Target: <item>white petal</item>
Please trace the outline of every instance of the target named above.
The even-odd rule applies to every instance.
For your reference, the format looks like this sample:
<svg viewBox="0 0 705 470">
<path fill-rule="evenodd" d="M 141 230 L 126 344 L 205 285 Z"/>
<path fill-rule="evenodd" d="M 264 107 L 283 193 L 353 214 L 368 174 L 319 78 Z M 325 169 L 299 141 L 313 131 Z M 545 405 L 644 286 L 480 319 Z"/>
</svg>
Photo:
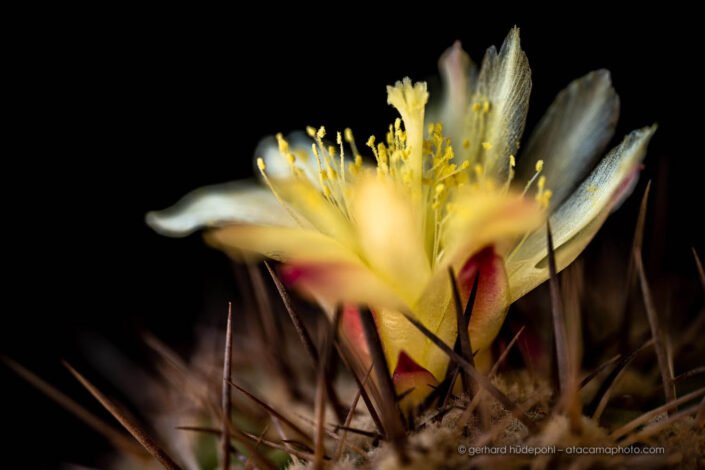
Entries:
<svg viewBox="0 0 705 470">
<path fill-rule="evenodd" d="M 653 126 L 632 132 L 602 160 L 595 170 L 550 218 L 555 247 L 557 268 L 561 270 L 570 264 L 582 251 L 599 229 L 611 211 L 619 206 L 632 189 L 638 176 L 639 166 L 645 154 L 648 143 L 656 128 Z M 512 301 L 516 300 L 543 282 L 548 278 L 546 236 L 545 229 L 538 229 L 509 258 L 507 263 Z"/>
<path fill-rule="evenodd" d="M 553 192 L 552 202 L 556 207 L 568 197 L 575 187 L 586 175 L 613 136 L 619 113 L 619 99 L 611 84 L 609 72 L 604 69 L 590 73 L 574 81 L 560 92 L 538 125 L 521 157 L 517 171 L 517 181 L 521 186 L 532 177 L 538 160 L 544 160 L 544 175 L 547 181 L 547 185 Z"/>
<path fill-rule="evenodd" d="M 469 142 L 468 153 L 459 152 L 462 157 L 484 164 L 486 173 L 502 178 L 508 171 L 509 155 L 516 154 L 523 131 L 526 117 L 531 86 L 531 73 L 526 55 L 520 47 L 519 30 L 515 27 L 507 36 L 498 54 L 494 47 L 489 48 L 484 57 L 473 102 L 477 109 L 470 108 L 468 119 L 469 125 L 466 136 Z M 487 109 L 485 102 L 489 105 Z"/>
<path fill-rule="evenodd" d="M 183 237 L 203 227 L 221 226 L 230 223 L 240 223 L 285 226 L 294 226 L 295 222 L 289 214 L 280 204 L 268 189 L 248 182 L 241 181 L 204 187 L 188 194 L 171 207 L 160 211 L 149 212 L 146 216 L 146 223 L 160 234 L 175 237 Z"/>
</svg>

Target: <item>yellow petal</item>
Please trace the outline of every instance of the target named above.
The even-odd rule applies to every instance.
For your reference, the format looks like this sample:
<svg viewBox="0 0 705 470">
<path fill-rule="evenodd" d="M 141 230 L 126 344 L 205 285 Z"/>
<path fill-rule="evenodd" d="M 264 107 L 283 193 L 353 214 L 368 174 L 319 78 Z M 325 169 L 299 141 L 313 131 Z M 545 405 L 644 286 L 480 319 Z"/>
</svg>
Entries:
<svg viewBox="0 0 705 470">
<path fill-rule="evenodd" d="M 609 72 L 604 69 L 590 73 L 574 81 L 570 85 L 560 92 L 538 125 L 520 159 L 515 181 L 522 185 L 534 175 L 536 162 L 543 159 L 547 184 L 553 192 L 551 202 L 556 207 L 568 197 L 575 187 L 585 176 L 613 136 L 619 113 L 619 99 L 611 84 Z"/>
<path fill-rule="evenodd" d="M 504 260 L 490 247 L 481 251 L 467 261 L 458 273 L 458 280 L 463 306 L 467 303 L 475 277 L 479 270 L 480 276 L 477 294 L 469 328 L 472 346 L 475 351 L 487 348 L 497 335 L 505 317 L 510 301 L 507 275 L 504 266 Z M 405 353 L 414 362 L 431 373 L 439 381 L 443 379 L 447 370 L 448 358 L 436 345 L 408 321 L 397 309 L 378 309 L 375 313 L 376 322 L 390 369 L 395 371 L 400 354 Z M 419 301 L 412 308 L 413 315 L 450 347 L 454 346 L 457 333 L 457 322 L 449 275 L 446 270 L 439 270 L 426 288 Z"/>
<path fill-rule="evenodd" d="M 632 189 L 638 177 L 639 165 L 645 154 L 648 143 L 657 128 L 653 126 L 635 131 L 628 135 L 620 145 L 614 149 L 603 159 L 595 170 L 551 217 L 551 223 L 558 271 L 565 268 L 579 255 L 601 226 L 611 211 L 619 205 Z M 509 276 L 512 302 L 529 292 L 548 278 L 546 238 L 545 230 L 541 229 L 534 233 L 508 258 L 507 269 Z"/>
<path fill-rule="evenodd" d="M 509 155 L 516 154 L 523 131 L 526 117 L 531 86 L 531 73 L 526 56 L 520 47 L 519 32 L 518 28 L 514 28 L 509 33 L 498 54 L 494 47 L 488 49 L 482 63 L 477 86 L 468 116 L 468 130 L 466 136 L 470 145 L 468 152 L 460 154 L 473 162 L 483 163 L 486 172 L 503 180 L 508 171 Z"/>
<path fill-rule="evenodd" d="M 279 203 L 268 189 L 243 181 L 225 184 L 209 186 L 192 191 L 171 207 L 160 211 L 149 212 L 146 216 L 146 223 L 160 234 L 175 237 L 185 236 L 201 228 L 219 226 L 231 223 L 249 223 L 267 225 L 296 226 L 295 222 L 290 215 Z"/>
<path fill-rule="evenodd" d="M 242 252 L 259 255 L 280 261 L 294 261 L 340 263 L 345 264 L 359 264 L 359 258 L 346 247 L 337 241 L 316 231 L 298 228 L 265 226 L 240 224 L 228 226 L 210 231 L 205 234 L 206 240 L 212 245 L 232 255 L 239 256 Z"/>
<path fill-rule="evenodd" d="M 451 265 L 458 269 L 464 264 L 468 257 L 486 246 L 492 245 L 500 254 L 504 253 L 509 242 L 541 225 L 544 219 L 544 214 L 535 202 L 511 193 L 505 194 L 498 191 L 485 192 L 467 189 L 460 192 L 455 200 L 443 232 L 444 255 L 442 264 Z"/>
<path fill-rule="evenodd" d="M 442 351 L 414 326 L 407 319 L 398 309 L 375 309 L 376 322 L 385 353 L 390 369 L 395 370 L 400 352 L 405 351 L 413 361 L 429 371 L 438 381 L 442 380 L 446 372 L 449 357 Z M 454 308 L 451 301 L 451 292 L 449 274 L 442 270 L 437 273 L 424 291 L 418 304 L 411 309 L 411 313 L 436 335 L 452 348 L 454 344 L 457 331 Z"/>
<path fill-rule="evenodd" d="M 419 213 L 411 199 L 398 187 L 393 182 L 371 177 L 358 183 L 352 196 L 352 214 L 357 230 L 361 251 L 364 258 L 375 271 L 406 300 L 409 305 L 413 304 L 426 285 L 430 277 L 430 264 L 425 251 L 423 230 Z"/>
<path fill-rule="evenodd" d="M 339 242 L 316 231 L 288 228 L 242 225 L 235 225 L 207 232 L 206 238 L 210 244 L 236 257 L 241 257 L 243 253 L 256 254 L 287 263 L 282 268 L 282 278 L 306 296 L 318 302 L 328 311 L 332 311 L 338 305 L 344 303 L 363 304 L 393 308 L 405 308 L 406 304 L 400 299 L 396 292 L 360 261 L 357 255 Z"/>
<path fill-rule="evenodd" d="M 338 209 L 307 179 L 287 179 L 283 180 L 270 180 L 277 195 L 289 209 L 297 215 L 297 219 L 303 227 L 313 228 L 322 233 L 353 249 L 356 243 L 353 236 L 353 231 L 349 223 Z"/>
</svg>

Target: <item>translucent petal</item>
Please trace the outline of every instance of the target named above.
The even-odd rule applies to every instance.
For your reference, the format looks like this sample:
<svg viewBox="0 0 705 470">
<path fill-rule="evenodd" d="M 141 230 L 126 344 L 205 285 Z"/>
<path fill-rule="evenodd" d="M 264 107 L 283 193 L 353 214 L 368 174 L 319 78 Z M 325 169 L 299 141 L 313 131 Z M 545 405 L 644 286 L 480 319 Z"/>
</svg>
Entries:
<svg viewBox="0 0 705 470">
<path fill-rule="evenodd" d="M 618 207 L 631 190 L 638 176 L 639 166 L 645 154 L 648 143 L 655 130 L 655 126 L 635 131 L 629 134 L 619 146 L 615 148 L 605 157 L 591 174 L 550 218 L 555 247 L 557 268 L 562 269 L 568 265 L 581 253 L 614 208 Z M 508 258 L 507 269 L 509 276 L 512 302 L 529 292 L 548 278 L 546 239 L 545 230 L 539 229 L 527 238 L 525 242 Z"/>
<path fill-rule="evenodd" d="M 353 231 L 348 221 L 341 213 L 339 209 L 335 206 L 306 178 L 297 178 L 299 179 L 269 180 L 277 195 L 292 212 L 302 227 L 314 229 L 333 238 L 352 249 L 356 247 Z"/>
<path fill-rule="evenodd" d="M 374 273 L 358 261 L 340 262 L 314 262 L 292 261 L 281 268 L 282 279 L 288 284 L 309 298 L 316 301 L 328 312 L 334 311 L 335 307 L 342 304 L 368 305 L 377 307 L 398 308 L 406 308 L 405 304 L 395 292 Z"/>
<path fill-rule="evenodd" d="M 362 255 L 369 265 L 411 305 L 423 290 L 431 275 L 430 264 L 426 254 L 420 212 L 410 197 L 390 181 L 371 177 L 355 185 L 351 200 L 352 214 L 357 230 Z"/>
<path fill-rule="evenodd" d="M 295 222 L 290 215 L 279 203 L 269 190 L 248 182 L 241 181 L 226 184 L 209 186 L 192 191 L 171 207 L 160 211 L 149 212 L 146 216 L 146 223 L 160 234 L 175 237 L 185 236 L 201 228 L 219 226 L 231 223 L 243 223 L 285 226 L 295 226 Z"/>
<path fill-rule="evenodd" d="M 498 191 L 474 191 L 469 189 L 461 192 L 453 202 L 453 208 L 444 227 L 443 237 L 444 255 L 442 264 L 451 265 L 458 269 L 462 267 L 468 257 L 488 245 L 493 245 L 501 255 L 507 248 L 509 243 L 525 233 L 541 225 L 545 215 L 534 201 L 510 193 L 504 194 Z"/>
<path fill-rule="evenodd" d="M 531 88 L 531 73 L 526 55 L 520 47 L 519 32 L 518 28 L 514 28 L 507 36 L 498 54 L 494 47 L 489 48 L 485 55 L 479 75 L 477 85 L 468 116 L 467 138 L 469 145 L 468 150 L 458 153 L 461 157 L 484 164 L 486 172 L 503 180 L 508 171 L 509 155 L 516 154 L 524 128 Z"/>
<path fill-rule="evenodd" d="M 613 136 L 619 113 L 619 99 L 611 84 L 609 72 L 605 70 L 598 70 L 574 81 L 559 93 L 537 127 L 519 161 L 516 181 L 523 186 L 535 173 L 535 165 L 538 160 L 544 160 L 544 175 L 547 181 L 547 185 L 553 192 L 552 201 L 556 207 L 568 197 L 578 183 L 584 178 Z"/>
<path fill-rule="evenodd" d="M 205 236 L 207 241 L 214 246 L 236 256 L 243 254 L 254 254 L 280 261 L 291 262 L 322 262 L 358 265 L 360 259 L 345 246 L 334 239 L 313 230 L 289 227 L 262 226 L 245 224 L 235 224 L 207 232 Z"/>
<path fill-rule="evenodd" d="M 477 71 L 475 65 L 462 47 L 458 40 L 444 52 L 439 61 L 439 69 L 442 81 L 442 88 L 439 93 L 431 93 L 429 105 L 427 107 L 427 122 L 442 122 L 445 136 L 450 137 L 454 148 L 460 149 L 462 144 L 465 116 L 477 79 Z"/>
</svg>

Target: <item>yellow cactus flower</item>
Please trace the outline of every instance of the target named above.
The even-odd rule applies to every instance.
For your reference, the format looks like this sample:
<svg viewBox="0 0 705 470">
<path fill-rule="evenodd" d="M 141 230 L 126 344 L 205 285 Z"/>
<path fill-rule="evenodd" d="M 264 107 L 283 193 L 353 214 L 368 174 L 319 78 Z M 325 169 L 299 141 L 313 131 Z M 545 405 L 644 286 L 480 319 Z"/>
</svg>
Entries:
<svg viewBox="0 0 705 470">
<path fill-rule="evenodd" d="M 631 190 L 654 127 L 634 131 L 594 166 L 613 134 L 620 103 L 606 71 L 595 71 L 575 81 L 560 93 L 517 158 L 528 107 L 531 79 L 527 58 L 520 47 L 518 29 L 512 29 L 499 52 L 490 47 L 478 71 L 457 42 L 441 57 L 440 68 L 445 90 L 430 102 L 426 84 L 405 79 L 387 88 L 387 100 L 400 114 L 381 140 L 371 136 L 361 149 L 349 129 L 336 133 L 310 126 L 305 134 L 264 140 L 256 154 L 262 185 L 243 183 L 205 188 L 192 193 L 171 208 L 148 214 L 147 223 L 163 235 L 184 236 L 204 226 L 208 242 L 234 255 L 253 254 L 281 261 L 283 281 L 317 302 L 329 313 L 344 304 L 343 335 L 361 362 L 369 362 L 357 315 L 357 306 L 371 307 L 389 366 L 397 384 L 407 384 L 412 376 L 431 385 L 444 378 L 449 358 L 408 322 L 401 312 L 410 312 L 451 347 L 458 336 L 448 269 L 453 268 L 465 303 L 478 272 L 480 277 L 469 330 L 473 349 L 486 349 L 497 334 L 510 304 L 549 278 L 544 223 L 550 217 L 558 268 L 563 269 L 579 255 L 610 213 Z M 415 391 L 416 401 L 431 390 Z"/>
</svg>

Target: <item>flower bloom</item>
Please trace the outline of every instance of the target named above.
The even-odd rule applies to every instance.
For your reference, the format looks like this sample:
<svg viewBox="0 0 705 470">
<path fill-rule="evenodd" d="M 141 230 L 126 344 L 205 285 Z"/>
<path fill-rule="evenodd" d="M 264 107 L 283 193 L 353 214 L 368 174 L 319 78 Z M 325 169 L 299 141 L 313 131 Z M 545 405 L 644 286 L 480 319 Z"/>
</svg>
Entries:
<svg viewBox="0 0 705 470">
<path fill-rule="evenodd" d="M 148 214 L 147 221 L 158 232 L 172 236 L 184 236 L 201 227 L 208 227 L 207 241 L 235 256 L 252 254 L 281 261 L 283 280 L 330 312 L 343 304 L 342 335 L 362 365 L 370 362 L 356 309 L 364 304 L 372 309 L 389 367 L 399 388 L 423 381 L 432 384 L 444 377 L 449 359 L 400 313 L 409 312 L 449 345 L 455 343 L 457 328 L 448 269 L 455 271 L 464 303 L 478 274 L 478 289 L 469 329 L 473 350 L 486 349 L 498 332 L 510 304 L 549 278 L 544 223 L 550 217 L 558 269 L 563 269 L 579 255 L 615 207 L 632 191 L 653 127 L 634 131 L 600 160 L 602 152 L 614 133 L 620 103 L 606 71 L 594 71 L 568 85 L 557 97 L 534 132 L 520 158 L 516 157 L 527 113 L 531 82 L 528 60 L 520 47 L 518 29 L 511 30 L 499 52 L 493 47 L 487 51 L 479 71 L 457 43 L 440 58 L 443 92 L 430 103 L 426 84 L 405 79 L 387 88 L 387 100 L 400 114 L 380 142 L 371 136 L 361 148 L 349 129 L 329 135 L 325 128 L 307 128 L 307 134 L 265 140 L 258 150 L 257 164 L 263 184 L 235 183 L 196 190 L 170 209 Z M 362 151 L 375 159 L 376 165 L 363 163 Z"/>
</svg>

